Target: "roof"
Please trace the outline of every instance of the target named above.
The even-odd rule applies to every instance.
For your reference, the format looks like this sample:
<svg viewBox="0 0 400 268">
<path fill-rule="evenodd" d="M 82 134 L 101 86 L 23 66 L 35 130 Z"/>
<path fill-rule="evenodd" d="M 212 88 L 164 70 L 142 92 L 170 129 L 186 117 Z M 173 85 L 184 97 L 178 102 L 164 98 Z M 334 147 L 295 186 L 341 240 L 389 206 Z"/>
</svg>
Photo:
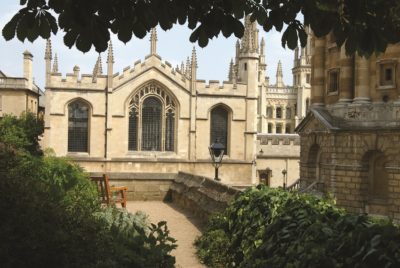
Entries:
<svg viewBox="0 0 400 268">
<path fill-rule="evenodd" d="M 357 117 L 353 116 L 354 111 L 352 111 L 348 108 L 340 113 L 335 114 L 327 108 L 322 106 L 318 107 L 311 107 L 306 116 L 296 128 L 295 132 L 300 133 L 305 132 L 315 120 L 324 128 L 329 132 L 340 131 L 366 131 L 379 130 L 400 129 L 400 121 L 395 117 L 391 111 L 393 105 L 379 104 L 375 105 L 371 105 L 357 108 Z M 315 131 L 315 125 L 313 125 L 311 131 Z"/>
</svg>

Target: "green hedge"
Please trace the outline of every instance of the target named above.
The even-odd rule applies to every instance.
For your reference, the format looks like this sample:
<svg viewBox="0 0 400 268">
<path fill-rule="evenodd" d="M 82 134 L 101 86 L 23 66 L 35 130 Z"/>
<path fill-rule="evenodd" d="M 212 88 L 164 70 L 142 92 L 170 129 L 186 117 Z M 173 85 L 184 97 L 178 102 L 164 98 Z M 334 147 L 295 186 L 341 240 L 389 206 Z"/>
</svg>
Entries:
<svg viewBox="0 0 400 268">
<path fill-rule="evenodd" d="M 332 200 L 318 198 L 311 195 L 287 192 L 280 189 L 273 189 L 263 186 L 259 186 L 248 189 L 233 201 L 224 213 L 215 215 L 210 219 L 206 232 L 196 240 L 199 258 L 210 267 L 359 267 L 400 267 L 400 231 L 398 227 L 387 221 L 376 221 L 364 215 L 358 215 L 350 214 L 335 206 Z"/>
<path fill-rule="evenodd" d="M 38 147 L 33 146 L 37 140 L 31 135 L 26 135 L 23 126 L 38 123 L 34 117 L 17 119 L 13 117 L 7 117 L 0 122 L 0 267 L 173 267 L 176 259 L 169 254 L 176 247 L 175 240 L 171 238 L 165 222 L 161 222 L 156 225 L 150 224 L 145 215 L 141 213 L 132 214 L 114 207 L 102 208 L 94 185 L 80 167 L 68 161 L 67 159 L 41 155 Z M 19 121 L 29 120 L 23 124 Z"/>
</svg>

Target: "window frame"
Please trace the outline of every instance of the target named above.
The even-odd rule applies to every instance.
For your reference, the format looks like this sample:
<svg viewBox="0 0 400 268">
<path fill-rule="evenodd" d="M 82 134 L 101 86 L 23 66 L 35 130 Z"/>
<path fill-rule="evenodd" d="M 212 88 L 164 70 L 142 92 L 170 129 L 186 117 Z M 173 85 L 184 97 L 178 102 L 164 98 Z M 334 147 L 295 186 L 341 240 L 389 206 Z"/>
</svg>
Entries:
<svg viewBox="0 0 400 268">
<path fill-rule="evenodd" d="M 91 114 L 92 108 L 91 110 L 91 105 L 84 100 L 80 99 L 76 99 L 71 101 L 70 101 L 67 106 L 68 113 L 67 118 L 67 153 L 70 154 L 89 154 L 90 152 L 90 133 L 91 123 L 90 125 L 91 118 Z M 73 105 L 76 103 L 86 107 L 87 108 L 86 129 L 86 150 L 83 151 L 78 149 L 71 150 L 70 147 L 70 138 L 71 133 L 70 130 L 70 109 L 71 105 Z"/>
<path fill-rule="evenodd" d="M 396 88 L 396 80 L 397 64 L 396 60 L 388 59 L 384 60 L 382 60 L 377 62 L 377 81 L 378 89 L 392 89 Z M 384 71 L 390 69 L 392 78 L 389 82 L 385 81 L 382 81 L 383 77 L 386 75 Z"/>
<path fill-rule="evenodd" d="M 331 68 L 333 69 L 329 69 L 327 74 L 328 82 L 326 86 L 326 91 L 328 96 L 331 95 L 338 95 L 340 88 L 340 68 Z M 332 79 L 333 74 L 334 75 L 336 75 L 335 79 Z M 332 81 L 336 80 L 335 81 L 335 82 Z M 331 87 L 333 86 L 334 88 Z M 336 85 L 336 89 L 335 87 Z"/>
<path fill-rule="evenodd" d="M 219 137 L 213 137 L 213 132 L 212 128 L 213 122 L 213 112 L 217 110 L 218 109 L 220 109 L 224 111 L 226 115 L 226 131 L 225 136 L 226 141 L 224 154 L 225 156 L 229 156 L 231 152 L 230 151 L 230 133 L 231 111 L 224 105 L 220 104 L 211 108 L 209 114 L 210 114 L 209 119 L 210 117 L 210 133 L 209 137 L 210 137 L 209 143 L 210 145 L 215 142 L 215 139 Z M 222 143 L 221 141 L 218 142 Z"/>
</svg>

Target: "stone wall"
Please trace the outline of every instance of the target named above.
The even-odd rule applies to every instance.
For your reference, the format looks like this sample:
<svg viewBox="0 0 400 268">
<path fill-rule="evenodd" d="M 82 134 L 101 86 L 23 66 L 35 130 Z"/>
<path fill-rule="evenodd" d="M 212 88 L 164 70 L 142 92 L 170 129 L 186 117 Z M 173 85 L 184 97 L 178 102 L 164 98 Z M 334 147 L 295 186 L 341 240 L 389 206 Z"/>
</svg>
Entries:
<svg viewBox="0 0 400 268">
<path fill-rule="evenodd" d="M 176 173 L 108 173 L 109 175 L 111 185 L 120 186 L 128 186 L 127 199 L 131 201 L 171 201 L 171 196 L 169 191 L 170 187 L 177 175 Z M 103 173 L 90 173 L 90 177 L 100 177 Z"/>
<path fill-rule="evenodd" d="M 323 133 L 316 135 L 312 133 L 301 135 L 301 176 L 303 188 L 317 180 L 320 191 L 333 194 L 337 200 L 337 204 L 352 212 L 385 215 L 394 220 L 400 221 L 400 162 L 399 158 L 400 152 L 400 131 L 393 131 L 378 130 L 374 132 L 370 131 Z M 381 176 L 373 172 L 369 159 L 375 154 L 380 154 L 385 160 L 382 170 L 387 175 Z M 376 187 L 384 184 L 384 195 L 378 198 L 374 197 L 373 192 Z M 383 177 L 387 178 L 386 182 Z"/>
<path fill-rule="evenodd" d="M 179 174 L 171 185 L 170 190 L 172 201 L 182 207 L 189 209 L 202 219 L 206 220 L 210 214 L 223 211 L 233 199 L 241 191 L 237 189 L 218 182 L 209 178 L 203 177 L 181 172 Z"/>
</svg>

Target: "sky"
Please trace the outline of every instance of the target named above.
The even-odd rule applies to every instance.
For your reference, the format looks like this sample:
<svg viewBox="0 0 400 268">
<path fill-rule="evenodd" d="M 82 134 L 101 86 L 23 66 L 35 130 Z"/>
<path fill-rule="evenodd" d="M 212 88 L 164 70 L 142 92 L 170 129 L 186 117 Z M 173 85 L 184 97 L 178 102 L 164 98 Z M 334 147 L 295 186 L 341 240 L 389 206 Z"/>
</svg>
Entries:
<svg viewBox="0 0 400 268">
<path fill-rule="evenodd" d="M 191 55 L 192 47 L 196 46 L 198 65 L 198 71 L 197 78 L 205 80 L 227 80 L 230 60 L 235 57 L 235 45 L 237 38 L 233 36 L 226 38 L 221 34 L 218 38 L 213 38 L 205 48 L 201 48 L 196 44 L 189 41 L 191 31 L 185 26 L 175 25 L 170 31 L 157 30 L 158 39 L 157 48 L 157 53 L 161 56 L 163 61 L 169 61 L 174 67 L 182 61 L 186 62 L 186 58 Z M 26 49 L 33 54 L 33 68 L 35 83 L 44 90 L 45 68 L 44 56 L 45 46 L 45 40 L 39 38 L 31 44 L 27 39 L 23 44 L 16 38 L 8 42 L 0 35 L 0 70 L 9 76 L 22 77 L 23 73 L 23 58 L 22 54 Z M 59 30 L 56 36 L 52 36 L 52 51 L 58 55 L 59 72 L 65 77 L 65 73 L 71 73 L 75 65 L 79 66 L 82 74 L 92 74 L 98 54 L 93 47 L 88 53 L 82 53 L 74 47 L 70 49 L 63 44 L 63 32 Z M 266 44 L 267 75 L 271 83 L 275 83 L 275 78 L 278 61 L 281 59 L 285 84 L 292 85 L 291 69 L 293 65 L 293 51 L 281 47 L 281 32 L 271 32 L 267 33 L 260 29 L 259 38 L 264 37 Z M 118 40 L 116 36 L 111 36 L 114 50 L 114 72 L 122 72 L 125 67 L 134 65 L 137 60 L 144 61 L 145 56 L 150 53 L 150 33 L 145 38 L 141 39 L 134 38 L 126 44 Z M 2 0 L 2 7 L 0 11 L 0 30 L 20 8 L 18 0 Z M 106 53 L 102 53 L 103 71 L 106 72 Z"/>
</svg>

